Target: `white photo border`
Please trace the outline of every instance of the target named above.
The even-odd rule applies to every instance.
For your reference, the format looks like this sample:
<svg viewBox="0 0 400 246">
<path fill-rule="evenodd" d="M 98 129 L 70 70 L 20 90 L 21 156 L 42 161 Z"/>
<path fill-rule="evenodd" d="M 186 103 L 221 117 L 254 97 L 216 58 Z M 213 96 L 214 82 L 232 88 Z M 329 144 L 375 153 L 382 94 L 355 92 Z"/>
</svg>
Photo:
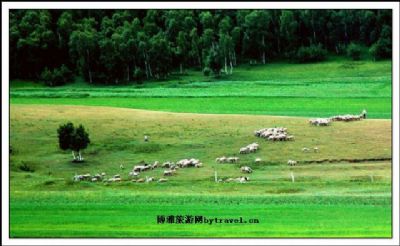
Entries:
<svg viewBox="0 0 400 246">
<path fill-rule="evenodd" d="M 1 96 L 2 124 L 2 163 L 1 167 L 2 187 L 2 220 L 1 225 L 2 239 L 2 245 L 124 245 L 244 245 L 264 245 L 268 244 L 277 245 L 399 245 L 399 138 L 399 36 L 399 2 L 394 2 L 2 2 L 2 92 Z M 19 239 L 9 238 L 9 153 L 8 149 L 9 143 L 9 9 L 392 9 L 393 16 L 392 35 L 393 49 L 392 72 L 392 169 L 392 230 L 393 234 L 391 239 L 313 239 L 309 238 L 301 239 L 232 239 L 205 239 L 157 239 L 153 238 L 145 239 L 30 239 Z"/>
</svg>

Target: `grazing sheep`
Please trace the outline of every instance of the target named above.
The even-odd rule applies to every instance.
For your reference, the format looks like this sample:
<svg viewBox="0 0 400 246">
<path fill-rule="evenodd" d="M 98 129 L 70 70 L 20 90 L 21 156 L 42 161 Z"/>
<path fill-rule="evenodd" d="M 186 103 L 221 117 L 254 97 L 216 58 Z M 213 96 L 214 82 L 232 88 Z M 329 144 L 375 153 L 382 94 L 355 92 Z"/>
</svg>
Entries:
<svg viewBox="0 0 400 246">
<path fill-rule="evenodd" d="M 244 166 L 240 168 L 241 172 L 246 173 L 252 173 L 253 170 L 249 167 L 248 166 Z"/>
<path fill-rule="evenodd" d="M 97 175 L 94 175 L 92 179 L 94 178 L 99 181 L 100 179 L 101 181 L 103 177 L 99 174 L 95 174 Z"/>
<path fill-rule="evenodd" d="M 121 175 L 117 174 L 112 177 L 114 178 L 120 178 L 120 176 Z"/>
<path fill-rule="evenodd" d="M 166 163 L 165 161 L 162 165 L 162 168 L 170 168 L 170 166 L 174 163 L 172 163 L 168 161 Z"/>
<path fill-rule="evenodd" d="M 108 178 L 108 182 L 120 182 L 121 180 L 121 178 L 119 177 L 114 177 L 109 179 Z"/>
<path fill-rule="evenodd" d="M 132 171 L 130 173 L 129 171 L 129 176 L 137 177 L 139 174 L 138 172 Z"/>
<path fill-rule="evenodd" d="M 194 165 L 196 166 L 194 167 L 199 168 L 203 166 L 203 164 L 202 163 L 198 163 Z"/>
<path fill-rule="evenodd" d="M 238 177 L 240 178 L 236 178 L 235 181 L 240 183 L 244 183 L 250 180 L 250 178 L 248 177 Z"/>
<path fill-rule="evenodd" d="M 292 135 L 288 135 L 286 138 L 287 141 L 293 141 L 294 140 L 294 136 Z"/>
<path fill-rule="evenodd" d="M 310 152 L 310 149 L 306 147 L 303 147 L 302 150 L 302 152 Z"/>
<path fill-rule="evenodd" d="M 171 176 L 177 171 L 175 170 L 165 170 L 163 174 L 165 176 Z"/>
<path fill-rule="evenodd" d="M 223 156 L 223 157 L 216 158 L 216 162 L 219 163 L 237 163 L 240 159 L 241 158 L 235 157 L 227 157 Z"/>
<path fill-rule="evenodd" d="M 77 182 L 83 180 L 83 176 L 81 175 L 79 175 L 75 174 L 73 178 L 73 181 Z"/>
<path fill-rule="evenodd" d="M 244 148 L 240 148 L 239 153 L 240 154 L 245 154 L 249 153 L 249 149 L 246 147 L 242 147 Z"/>
<path fill-rule="evenodd" d="M 144 141 L 147 142 L 149 141 L 149 138 L 146 134 L 144 137 Z"/>
<path fill-rule="evenodd" d="M 252 143 L 242 148 L 240 148 L 239 153 L 242 154 L 254 153 L 255 152 L 259 149 L 259 144 L 257 143 Z"/>
<path fill-rule="evenodd" d="M 263 138 L 270 141 L 284 141 L 293 140 L 293 136 L 291 136 L 288 140 L 287 128 L 279 127 L 275 127 L 273 128 L 265 128 L 255 131 L 255 136 Z"/>
<path fill-rule="evenodd" d="M 138 165 L 134 166 L 133 171 L 136 172 L 140 172 L 152 169 L 152 165 L 145 164 L 143 165 Z"/>
<path fill-rule="evenodd" d="M 102 172 L 101 175 L 102 176 L 104 177 L 106 174 L 105 172 Z"/>
<path fill-rule="evenodd" d="M 359 115 L 352 115 L 348 114 L 344 115 L 332 116 L 331 119 L 333 121 L 342 121 L 346 122 L 353 121 L 358 121 L 366 118 L 366 110 L 364 113 L 364 111 Z"/>
<path fill-rule="evenodd" d="M 143 165 L 137 165 L 133 167 L 133 171 L 135 172 L 139 172 L 144 171 L 145 166 Z"/>
<path fill-rule="evenodd" d="M 330 118 L 317 118 L 315 119 L 310 119 L 309 122 L 311 125 L 318 126 L 329 126 L 331 122 L 332 119 Z"/>
<path fill-rule="evenodd" d="M 158 167 L 159 163 L 158 161 L 155 161 L 151 167 L 151 169 L 154 169 Z"/>
<path fill-rule="evenodd" d="M 261 158 L 256 158 L 254 162 L 257 163 L 261 163 L 262 159 L 261 161 Z"/>
<path fill-rule="evenodd" d="M 189 167 L 195 167 L 197 163 L 198 165 L 200 162 L 200 160 L 192 158 L 190 159 L 183 159 L 177 162 L 177 166 L 182 168 Z"/>
<path fill-rule="evenodd" d="M 287 164 L 290 166 L 295 166 L 297 163 L 297 161 L 292 160 L 288 160 Z"/>
<path fill-rule="evenodd" d="M 169 169 L 172 170 L 176 170 L 180 168 L 178 165 L 172 164 L 174 165 L 171 165 Z"/>
<path fill-rule="evenodd" d="M 222 163 L 226 162 L 227 160 L 228 159 L 224 156 L 220 158 L 219 157 L 219 162 Z"/>
<path fill-rule="evenodd" d="M 315 153 L 318 152 L 319 152 L 319 148 L 318 147 L 314 147 L 313 149 Z"/>
<path fill-rule="evenodd" d="M 155 180 L 154 177 L 146 177 L 146 183 L 147 183 L 151 182 Z"/>
</svg>

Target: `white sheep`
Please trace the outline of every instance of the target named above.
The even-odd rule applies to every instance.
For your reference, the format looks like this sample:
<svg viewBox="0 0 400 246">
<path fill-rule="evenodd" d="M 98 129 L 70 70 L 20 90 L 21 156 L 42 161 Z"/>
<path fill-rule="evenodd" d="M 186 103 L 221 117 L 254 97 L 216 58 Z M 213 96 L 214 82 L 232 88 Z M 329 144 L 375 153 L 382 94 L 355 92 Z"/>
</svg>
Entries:
<svg viewBox="0 0 400 246">
<path fill-rule="evenodd" d="M 249 148 L 245 147 L 241 148 L 240 147 L 239 154 L 245 154 L 249 153 Z"/>
<path fill-rule="evenodd" d="M 249 167 L 248 166 L 244 166 L 240 168 L 241 172 L 248 173 L 252 173 L 253 170 Z"/>
<path fill-rule="evenodd" d="M 165 170 L 163 174 L 165 176 L 171 176 L 177 171 L 175 170 Z"/>
</svg>

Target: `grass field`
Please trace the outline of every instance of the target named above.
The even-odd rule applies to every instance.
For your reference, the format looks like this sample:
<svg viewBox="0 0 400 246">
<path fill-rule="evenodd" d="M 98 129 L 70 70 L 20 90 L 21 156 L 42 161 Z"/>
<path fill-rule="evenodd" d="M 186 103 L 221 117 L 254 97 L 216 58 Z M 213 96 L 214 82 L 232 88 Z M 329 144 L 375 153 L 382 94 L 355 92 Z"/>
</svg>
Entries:
<svg viewBox="0 0 400 246">
<path fill-rule="evenodd" d="M 120 188 L 118 191 L 96 192 L 76 192 L 67 196 L 61 192 L 36 196 L 21 194 L 16 195 L 11 204 L 11 237 L 23 237 L 28 235 L 32 237 L 144 237 L 305 237 L 390 237 L 390 199 L 377 197 L 363 197 L 347 198 L 333 196 L 325 197 L 295 196 L 255 196 L 251 197 L 235 196 L 202 196 L 165 194 L 161 196 L 136 196 L 129 194 L 128 189 L 123 193 Z M 210 218 L 236 218 L 241 217 L 245 220 L 258 219 L 260 223 L 226 224 L 156 224 L 156 215 L 200 215 Z"/>
<path fill-rule="evenodd" d="M 263 66 L 239 66 L 232 75 L 219 78 L 205 77 L 198 71 L 188 71 L 187 75 L 174 75 L 167 81 L 152 81 L 142 84 L 111 86 L 89 85 L 80 81 L 57 88 L 45 88 L 40 82 L 10 81 L 10 139 L 12 150 L 10 157 L 10 236 L 18 238 L 31 237 L 282 237 L 391 237 L 391 166 L 392 147 L 391 96 L 391 61 L 350 61 L 339 58 L 332 58 L 325 62 L 313 64 L 274 63 Z M 176 161 L 184 158 L 198 158 L 204 163 L 203 168 L 183 168 L 165 183 L 135 183 L 127 176 L 132 166 L 141 161 L 152 162 Z M 67 121 L 84 125 L 90 134 L 91 144 L 83 153 L 85 163 L 71 163 L 71 153 L 60 151 L 57 144 L 57 127 Z M 230 224 L 157 224 L 157 215 L 200 215 L 208 218 L 235 219 L 258 219 L 260 223 Z M 354 122 L 334 122 L 330 127 L 313 127 L 308 124 L 308 118 L 361 112 L 364 108 L 368 110 L 368 119 Z M 295 136 L 295 142 L 270 142 L 254 137 L 253 130 L 276 126 L 287 127 L 290 134 Z M 86 182 L 72 182 L 72 177 L 76 174 L 107 172 L 107 178 L 120 173 L 123 182 L 109 184 Z M 239 164 L 216 164 L 215 157 L 238 155 L 239 148 L 256 141 L 261 147 L 257 153 L 241 155 Z M 214 182 L 215 171 L 221 179 L 243 176 L 239 168 L 246 164 L 255 170 L 249 176 L 250 182 L 242 184 L 236 183 Z M 140 175 L 162 178 L 163 168 L 158 168 Z M 319 147 L 319 152 L 301 152 L 303 147 L 312 148 Z M 286 163 L 290 159 L 299 161 L 299 165 L 290 168 Z M 150 142 L 143 142 L 143 135 L 150 135 Z M 261 158 L 263 163 L 255 164 L 254 158 Z M 122 163 L 126 169 L 120 169 Z"/>
<path fill-rule="evenodd" d="M 65 106 L 11 105 L 11 143 L 14 151 L 11 157 L 11 235 L 18 237 L 193 237 L 389 237 L 391 233 L 390 221 L 391 163 L 386 161 L 357 163 L 337 162 L 341 159 L 383 159 L 391 157 L 391 122 L 387 120 L 369 120 L 347 123 L 335 122 L 332 127 L 320 128 L 309 126 L 306 118 L 271 117 L 267 116 L 179 114 L 103 107 Z M 183 169 L 167 183 L 140 184 L 129 182 L 128 175 L 130 167 L 142 160 L 150 162 L 182 159 L 196 157 L 203 161 L 205 167 Z M 60 152 L 57 148 L 55 128 L 67 119 L 84 124 L 89 130 L 93 143 L 84 154 L 87 161 L 82 164 L 70 163 L 70 153 Z M 260 220 L 260 224 L 210 225 L 156 225 L 156 215 L 182 214 L 227 218 L 242 216 L 246 219 L 256 218 Z M 292 142 L 266 142 L 253 136 L 253 129 L 284 124 L 297 139 Z M 72 183 L 71 178 L 75 173 L 104 172 L 110 176 L 119 173 L 125 181 L 118 184 Z M 257 141 L 262 145 L 259 153 L 242 156 L 240 164 L 215 164 L 215 157 L 223 155 L 235 155 L 239 147 Z M 239 165 L 249 165 L 255 170 L 248 184 L 226 183 L 214 183 L 214 170 L 223 178 L 240 176 Z M 290 168 L 285 164 L 289 158 L 301 161 L 318 160 L 328 160 L 318 164 L 303 164 Z M 320 153 L 304 153 L 300 150 L 304 146 L 319 146 Z M 155 169 L 145 174 L 160 178 L 162 169 Z M 27 164 L 35 172 L 23 172 L 18 167 Z M 148 144 L 142 141 L 143 134 L 149 134 L 152 138 Z M 253 161 L 256 156 L 262 158 L 264 163 L 255 165 Z M 123 172 L 118 168 L 121 162 L 127 167 Z M 292 184 L 290 176 L 291 171 L 297 180 Z"/>
<path fill-rule="evenodd" d="M 48 88 L 38 83 L 31 83 L 24 81 L 12 81 L 10 93 L 12 104 L 41 104 L 74 105 L 107 106 L 177 112 L 212 113 L 221 114 L 248 114 L 302 116 L 312 117 L 321 116 L 330 116 L 334 114 L 358 113 L 366 107 L 371 118 L 391 118 L 391 61 L 374 62 L 368 61 L 362 61 L 354 62 L 341 59 L 331 59 L 330 61 L 314 64 L 291 64 L 279 63 L 256 66 L 239 66 L 232 75 L 219 78 L 205 77 L 198 71 L 190 71 L 184 76 L 173 75 L 168 81 L 156 81 L 139 84 L 112 86 L 94 86 L 79 82 L 56 88 Z"/>
</svg>

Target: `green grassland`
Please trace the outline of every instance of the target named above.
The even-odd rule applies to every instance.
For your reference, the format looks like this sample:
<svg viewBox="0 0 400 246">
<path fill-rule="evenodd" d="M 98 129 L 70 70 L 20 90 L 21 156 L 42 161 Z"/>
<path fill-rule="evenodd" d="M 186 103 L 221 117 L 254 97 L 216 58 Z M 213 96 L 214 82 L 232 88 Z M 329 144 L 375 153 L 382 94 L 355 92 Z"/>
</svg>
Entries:
<svg viewBox="0 0 400 246">
<path fill-rule="evenodd" d="M 138 238 L 147 237 L 186 237 L 190 238 L 203 237 L 338 237 L 390 237 L 390 199 L 377 197 L 347 198 L 332 196 L 327 197 L 293 196 L 255 196 L 251 197 L 241 196 L 218 196 L 202 195 L 202 196 L 167 194 L 156 196 L 131 195 L 128 188 L 119 188 L 112 191 L 102 192 L 87 191 L 83 192 L 48 194 L 36 196 L 23 194 L 19 194 L 11 201 L 11 236 L 16 237 L 60 237 L 134 237 Z M 257 218 L 260 223 L 252 224 L 156 224 L 156 215 L 200 215 L 210 218 L 236 218 L 241 217 L 246 220 Z"/>
<path fill-rule="evenodd" d="M 75 83 L 60 87 L 52 88 L 45 87 L 39 83 L 29 83 L 25 81 L 12 81 L 10 92 L 12 104 L 42 104 L 106 106 L 177 112 L 212 113 L 221 114 L 245 114 L 303 116 L 311 117 L 350 113 L 359 113 L 363 108 L 367 109 L 371 118 L 391 118 L 391 61 L 349 61 L 342 58 L 332 58 L 325 62 L 313 64 L 299 64 L 277 63 L 256 66 L 242 65 L 235 69 L 233 75 L 227 75 L 220 78 L 206 77 L 198 71 L 189 70 L 186 75 L 172 75 L 168 81 L 152 81 L 141 84 L 110 86 L 89 85 L 79 81 Z"/>
<path fill-rule="evenodd" d="M 307 118 L 241 115 L 187 114 L 104 107 L 46 105 L 25 105 L 11 104 L 11 144 L 13 148 L 10 164 L 11 200 L 11 237 L 391 237 L 391 163 L 387 161 L 367 161 L 371 159 L 391 159 L 391 120 L 371 119 L 347 123 L 335 122 L 329 127 L 312 127 L 307 122 Z M 173 161 L 192 157 L 199 158 L 204 164 L 203 168 L 192 168 L 182 169 L 166 183 L 133 183 L 127 176 L 132 166 L 141 161 Z M 58 150 L 56 132 L 57 126 L 68 120 L 84 124 L 89 131 L 92 143 L 84 153 L 87 162 L 79 164 L 71 162 L 71 153 Z M 261 222 L 257 224 L 180 225 L 156 224 L 156 215 L 202 215 L 207 217 L 257 219 Z M 269 142 L 252 136 L 255 129 L 284 125 L 296 139 L 292 142 Z M 110 184 L 84 182 L 75 183 L 70 180 L 74 174 L 106 172 L 108 177 L 118 173 L 122 176 L 123 182 Z M 240 147 L 256 141 L 260 142 L 261 148 L 257 153 L 241 156 L 240 164 L 216 164 L 215 158 L 222 155 L 236 155 Z M 214 183 L 214 170 L 222 178 L 242 176 L 238 168 L 242 165 L 250 165 L 254 170 L 248 183 Z M 162 177 L 162 167 L 144 173 L 144 176 Z M 319 146 L 320 152 L 303 153 L 300 148 Z M 287 167 L 287 159 L 299 160 L 300 164 L 294 167 Z M 20 170 L 21 165 L 28 165 L 34 172 L 28 172 Z M 143 134 L 148 134 L 151 140 L 147 143 L 143 142 Z M 264 162 L 260 164 L 253 164 L 256 157 L 262 158 Z M 363 161 L 358 163 L 349 163 L 341 159 Z M 290 173 L 295 175 L 295 183 L 291 182 Z M 121 163 L 126 167 L 123 171 L 119 167 Z M 323 163 L 306 163 L 319 160 Z"/>
<path fill-rule="evenodd" d="M 173 74 L 168 81 L 151 81 L 140 84 L 112 86 L 90 85 L 81 81 L 55 88 L 44 87 L 40 82 L 10 81 L 10 141 L 13 149 L 10 158 L 10 237 L 258 237 L 391 237 L 391 126 L 391 61 L 352 61 L 331 57 L 328 61 L 314 64 L 274 63 L 256 66 L 242 65 L 236 68 L 233 75 L 216 78 L 203 76 L 200 71 L 189 70 L 186 75 Z M 204 163 L 203 168 L 183 168 L 165 183 L 135 183 L 127 176 L 130 170 L 137 162 L 174 161 L 185 158 L 198 158 Z M 57 144 L 57 127 L 68 121 L 84 125 L 90 134 L 91 144 L 84 152 L 85 163 L 71 163 L 71 153 L 60 151 Z M 260 224 L 156 224 L 156 215 L 200 215 L 208 217 L 258 219 Z M 314 127 L 307 124 L 308 117 L 328 116 L 359 112 L 364 108 L 368 110 L 368 119 L 355 122 L 334 122 L 330 127 Z M 287 126 L 289 133 L 295 136 L 295 142 L 269 142 L 255 137 L 252 132 L 263 127 Z M 107 178 L 120 173 L 123 182 L 109 184 L 71 181 L 74 174 L 107 172 Z M 241 155 L 239 164 L 216 164 L 215 157 L 238 155 L 239 148 L 256 141 L 262 148 L 256 153 Z M 221 179 L 243 176 L 239 169 L 243 165 L 251 166 L 255 172 L 248 174 L 250 182 L 242 184 L 236 183 L 214 182 L 215 170 Z M 162 177 L 162 167 L 140 174 L 144 176 Z M 319 147 L 319 152 L 304 153 L 300 149 Z M 299 165 L 290 168 L 286 163 L 290 159 L 299 161 Z M 142 142 L 145 134 L 150 136 L 150 142 Z M 263 160 L 259 165 L 253 162 L 257 157 Z M 293 172 L 295 182 L 290 178 Z"/>
</svg>

